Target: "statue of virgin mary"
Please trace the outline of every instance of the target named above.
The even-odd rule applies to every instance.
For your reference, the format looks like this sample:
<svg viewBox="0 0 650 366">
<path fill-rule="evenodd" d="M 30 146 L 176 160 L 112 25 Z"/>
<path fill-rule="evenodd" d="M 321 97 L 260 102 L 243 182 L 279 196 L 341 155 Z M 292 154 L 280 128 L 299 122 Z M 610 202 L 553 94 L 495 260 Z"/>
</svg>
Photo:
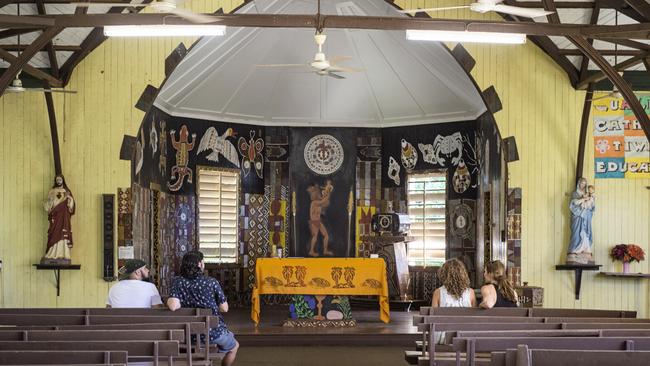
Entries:
<svg viewBox="0 0 650 366">
<path fill-rule="evenodd" d="M 566 263 L 568 264 L 594 264 L 593 251 L 593 244 L 592 219 L 595 208 L 595 199 L 593 186 L 588 186 L 587 180 L 581 177 L 576 185 L 576 189 L 572 194 L 569 206 L 571 214 L 571 232 Z"/>
</svg>

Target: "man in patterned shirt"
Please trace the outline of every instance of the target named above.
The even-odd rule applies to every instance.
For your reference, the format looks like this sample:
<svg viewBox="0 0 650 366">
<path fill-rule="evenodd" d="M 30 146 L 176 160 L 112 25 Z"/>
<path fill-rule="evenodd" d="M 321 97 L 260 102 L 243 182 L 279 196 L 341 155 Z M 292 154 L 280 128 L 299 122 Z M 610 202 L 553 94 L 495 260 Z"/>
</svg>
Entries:
<svg viewBox="0 0 650 366">
<path fill-rule="evenodd" d="M 218 352 L 226 354 L 222 360 L 222 366 L 231 366 L 235 359 L 239 344 L 235 339 L 233 333 L 229 331 L 225 324 L 222 314 L 228 311 L 228 305 L 226 297 L 217 279 L 203 275 L 204 266 L 203 253 L 196 251 L 185 253 L 182 260 L 180 276 L 175 278 L 172 284 L 171 292 L 167 304 L 170 310 L 174 311 L 182 307 L 197 308 L 209 308 L 219 319 L 219 326 L 210 329 L 210 344 L 218 345 Z"/>
</svg>

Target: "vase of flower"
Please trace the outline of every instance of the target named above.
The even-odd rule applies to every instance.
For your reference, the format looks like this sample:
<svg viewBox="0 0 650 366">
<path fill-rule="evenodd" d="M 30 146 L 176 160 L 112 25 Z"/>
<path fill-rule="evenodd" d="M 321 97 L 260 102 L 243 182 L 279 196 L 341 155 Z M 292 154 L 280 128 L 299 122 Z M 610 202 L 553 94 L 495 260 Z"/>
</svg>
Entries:
<svg viewBox="0 0 650 366">
<path fill-rule="evenodd" d="M 630 273 L 629 267 L 631 262 L 635 261 L 639 262 L 645 259 L 645 254 L 642 248 L 637 245 L 633 244 L 618 244 L 611 249 L 610 254 L 611 258 L 616 261 L 621 261 L 623 264 L 623 273 Z"/>
</svg>

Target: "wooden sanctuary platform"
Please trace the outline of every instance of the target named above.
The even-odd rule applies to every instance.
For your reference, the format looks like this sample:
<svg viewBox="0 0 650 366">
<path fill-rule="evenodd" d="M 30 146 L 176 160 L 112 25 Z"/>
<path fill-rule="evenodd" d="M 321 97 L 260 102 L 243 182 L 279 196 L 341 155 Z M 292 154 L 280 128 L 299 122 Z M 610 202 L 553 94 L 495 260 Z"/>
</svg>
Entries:
<svg viewBox="0 0 650 366">
<path fill-rule="evenodd" d="M 225 316 L 226 323 L 242 346 L 383 346 L 389 344 L 395 346 L 412 345 L 414 341 L 421 339 L 421 334 L 413 324 L 413 315 L 419 313 L 411 312 L 391 311 L 391 321 L 387 325 L 379 319 L 379 310 L 352 309 L 352 314 L 357 323 L 355 327 L 328 328 L 318 327 L 311 328 L 301 327 L 283 327 L 282 325 L 289 315 L 288 305 L 282 305 L 266 306 L 262 305 L 261 320 L 257 328 L 251 319 L 249 307 L 232 309 Z"/>
</svg>

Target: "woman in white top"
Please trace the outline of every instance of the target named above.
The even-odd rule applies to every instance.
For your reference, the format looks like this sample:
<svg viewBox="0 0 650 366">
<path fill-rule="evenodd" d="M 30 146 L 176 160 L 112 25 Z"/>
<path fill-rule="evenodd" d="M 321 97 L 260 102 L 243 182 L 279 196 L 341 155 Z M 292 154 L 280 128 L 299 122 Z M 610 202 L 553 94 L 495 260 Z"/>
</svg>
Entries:
<svg viewBox="0 0 650 366">
<path fill-rule="evenodd" d="M 432 299 L 432 307 L 476 307 L 476 299 L 474 291 L 470 286 L 470 281 L 466 270 L 464 264 L 457 259 L 453 258 L 445 262 L 442 267 L 438 270 L 437 275 L 443 286 L 434 291 Z"/>
<path fill-rule="evenodd" d="M 443 286 L 435 290 L 432 297 L 432 307 L 476 307 L 476 299 L 474 291 L 470 286 L 470 281 L 467 272 L 463 263 L 457 259 L 453 258 L 445 262 L 442 267 L 438 270 L 437 275 Z M 445 336 L 444 332 L 435 332 L 436 343 L 443 344 L 445 340 Z"/>
</svg>

